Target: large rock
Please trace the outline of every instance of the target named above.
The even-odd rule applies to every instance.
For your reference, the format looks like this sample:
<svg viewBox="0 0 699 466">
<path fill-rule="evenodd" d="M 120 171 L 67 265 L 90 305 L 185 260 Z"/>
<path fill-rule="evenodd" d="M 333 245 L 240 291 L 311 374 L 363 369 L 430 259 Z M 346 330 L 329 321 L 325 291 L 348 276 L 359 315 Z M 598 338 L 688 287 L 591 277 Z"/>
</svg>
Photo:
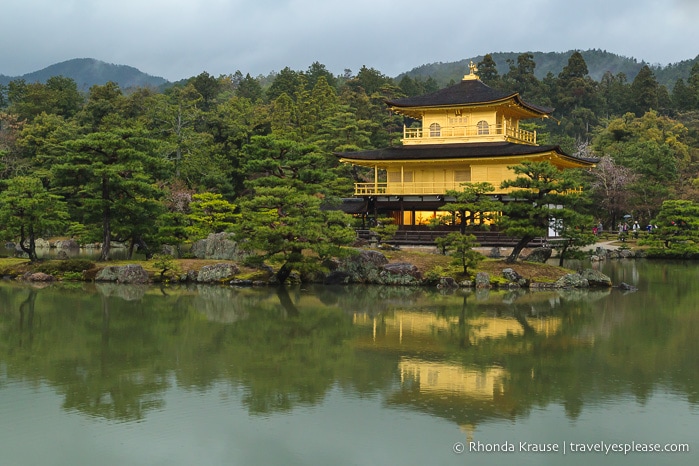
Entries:
<svg viewBox="0 0 699 466">
<path fill-rule="evenodd" d="M 372 265 L 377 267 L 381 267 L 389 262 L 385 255 L 380 252 L 376 251 L 368 250 L 362 250 L 358 256 L 354 256 L 355 258 L 355 262 Z"/>
<path fill-rule="evenodd" d="M 245 258 L 247 254 L 239 248 L 238 244 L 234 239 L 234 235 L 230 233 L 217 233 L 215 234 L 210 234 L 206 239 L 195 242 L 192 246 L 191 253 L 196 257 L 200 259 L 225 260 L 241 261 Z"/>
<path fill-rule="evenodd" d="M 212 265 L 208 265 L 201 268 L 197 276 L 197 282 L 202 283 L 217 283 L 229 280 L 240 271 L 234 263 L 219 263 Z"/>
<path fill-rule="evenodd" d="M 589 282 L 582 275 L 575 273 L 565 275 L 555 282 L 554 286 L 558 288 L 585 288 L 589 287 Z"/>
<path fill-rule="evenodd" d="M 532 251 L 528 256 L 523 259 L 530 262 L 544 263 L 549 260 L 552 254 L 552 249 L 545 247 L 540 247 L 532 250 Z"/>
<path fill-rule="evenodd" d="M 380 282 L 381 284 L 390 285 L 420 285 L 422 280 L 422 276 L 418 268 L 412 264 L 403 262 L 401 263 L 391 263 L 383 265 L 383 271 L 379 274 Z"/>
<path fill-rule="evenodd" d="M 455 289 L 459 288 L 459 285 L 454 278 L 450 277 L 441 277 L 437 286 L 437 288 L 442 289 Z"/>
<path fill-rule="evenodd" d="M 40 249 L 48 249 L 51 247 L 49 241 L 45 239 L 41 238 L 37 238 L 35 241 L 35 248 Z"/>
<path fill-rule="evenodd" d="M 80 246 L 79 246 L 78 242 L 73 239 L 69 239 L 67 240 L 62 240 L 56 241 L 55 246 L 55 248 L 60 249 L 79 249 Z"/>
<path fill-rule="evenodd" d="M 620 283 L 619 287 L 621 290 L 630 291 L 637 291 L 638 289 L 636 286 L 628 284 L 624 282 Z"/>
<path fill-rule="evenodd" d="M 150 279 L 146 271 L 140 265 L 134 264 L 129 264 L 124 266 L 112 266 L 106 267 L 100 270 L 95 277 L 95 281 L 110 282 L 114 282 L 126 284 L 143 284 L 148 283 Z"/>
<path fill-rule="evenodd" d="M 342 278 L 344 283 L 381 283 L 380 278 L 380 274 L 383 270 L 383 266 L 389 263 L 387 258 L 381 253 L 377 251 L 367 250 L 360 250 L 357 254 L 353 254 L 343 259 L 337 267 L 335 275 L 339 278 L 338 272 L 346 275 Z"/>
<path fill-rule="evenodd" d="M 600 272 L 596 270 L 592 269 L 584 269 L 580 274 L 583 278 L 587 280 L 590 287 L 612 287 L 612 282 L 611 278 Z"/>
<path fill-rule="evenodd" d="M 485 288 L 490 288 L 490 277 L 488 273 L 483 272 L 479 272 L 476 274 L 475 281 L 475 287 L 480 289 Z"/>
<path fill-rule="evenodd" d="M 502 272 L 503 277 L 508 280 L 511 284 L 515 284 L 518 286 L 524 286 L 527 284 L 527 280 L 516 272 L 516 271 L 511 268 L 505 268 Z"/>
<path fill-rule="evenodd" d="M 28 281 L 35 282 L 50 282 L 55 281 L 55 277 L 52 276 L 45 273 L 39 272 L 35 272 L 37 273 L 31 273 L 24 278 Z"/>
</svg>

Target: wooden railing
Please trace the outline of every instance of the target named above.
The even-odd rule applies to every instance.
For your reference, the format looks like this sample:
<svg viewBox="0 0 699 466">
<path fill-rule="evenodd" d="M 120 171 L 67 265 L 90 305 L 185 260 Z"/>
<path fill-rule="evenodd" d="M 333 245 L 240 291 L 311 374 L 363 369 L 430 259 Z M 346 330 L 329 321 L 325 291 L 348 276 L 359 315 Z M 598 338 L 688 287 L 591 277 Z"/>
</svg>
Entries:
<svg viewBox="0 0 699 466">
<path fill-rule="evenodd" d="M 404 127 L 403 140 L 404 144 L 437 143 L 453 139 L 501 140 L 510 140 L 527 144 L 536 144 L 537 136 L 535 132 L 514 128 L 504 125 L 490 125 L 486 128 L 475 125 L 447 126 L 443 126 L 437 131 L 426 128 L 412 128 Z"/>
<path fill-rule="evenodd" d="M 462 190 L 461 182 L 397 182 L 393 183 L 381 182 L 367 182 L 363 183 L 355 183 L 355 195 L 443 195 L 448 190 Z"/>
<path fill-rule="evenodd" d="M 448 190 L 463 191 L 463 182 L 451 181 L 453 182 L 394 182 L 390 183 L 384 182 L 371 182 L 355 183 L 354 196 L 392 196 L 415 195 L 444 195 Z M 504 194 L 511 191 L 513 188 L 503 189 L 499 188 L 492 194 Z"/>
</svg>

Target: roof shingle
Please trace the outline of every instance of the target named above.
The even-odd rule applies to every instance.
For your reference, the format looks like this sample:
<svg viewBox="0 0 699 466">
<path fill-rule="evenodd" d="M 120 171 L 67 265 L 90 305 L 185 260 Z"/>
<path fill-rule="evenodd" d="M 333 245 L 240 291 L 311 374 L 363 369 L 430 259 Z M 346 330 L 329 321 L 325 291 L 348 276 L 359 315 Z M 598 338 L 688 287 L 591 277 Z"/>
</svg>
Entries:
<svg viewBox="0 0 699 466">
<path fill-rule="evenodd" d="M 414 107 L 447 106 L 472 105 L 509 99 L 513 99 L 517 100 L 519 104 L 537 113 L 548 115 L 553 112 L 554 109 L 528 103 L 522 100 L 518 93 L 506 93 L 492 88 L 486 85 L 476 78 L 472 80 L 463 80 L 458 84 L 424 95 L 393 100 L 385 102 L 391 106 L 401 108 Z"/>
</svg>

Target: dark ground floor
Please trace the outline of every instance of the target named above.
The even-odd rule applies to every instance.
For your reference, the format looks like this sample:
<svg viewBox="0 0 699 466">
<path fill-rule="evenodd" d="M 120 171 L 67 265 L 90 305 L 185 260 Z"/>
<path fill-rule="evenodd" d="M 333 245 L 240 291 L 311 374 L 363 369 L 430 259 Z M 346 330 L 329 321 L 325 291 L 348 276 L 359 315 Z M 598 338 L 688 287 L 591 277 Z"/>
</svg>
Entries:
<svg viewBox="0 0 699 466">
<path fill-rule="evenodd" d="M 453 213 L 439 210 L 444 205 L 455 200 L 441 196 L 380 196 L 375 197 L 343 199 L 342 210 L 358 219 L 360 225 L 357 231 L 359 237 L 368 240 L 377 240 L 377 235 L 372 229 L 384 222 L 399 226 L 397 232 L 390 238 L 384 240 L 387 244 L 400 245 L 434 245 L 436 239 L 461 229 L 459 221 Z M 467 232 L 476 236 L 477 241 L 481 246 L 504 247 L 514 246 L 520 238 L 508 236 L 488 224 L 468 225 Z M 529 243 L 528 247 L 542 246 L 549 238 L 538 238 Z"/>
</svg>

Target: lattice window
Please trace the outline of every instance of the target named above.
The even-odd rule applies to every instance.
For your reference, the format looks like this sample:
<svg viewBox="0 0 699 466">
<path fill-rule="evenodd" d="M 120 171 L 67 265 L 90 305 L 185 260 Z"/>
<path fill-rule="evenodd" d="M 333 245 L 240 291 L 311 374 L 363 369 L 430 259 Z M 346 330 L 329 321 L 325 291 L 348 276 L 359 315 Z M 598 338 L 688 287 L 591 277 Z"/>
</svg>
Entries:
<svg viewBox="0 0 699 466">
<path fill-rule="evenodd" d="M 482 120 L 477 123 L 477 130 L 479 135 L 485 135 L 489 134 L 489 126 L 487 121 L 483 120 Z"/>
</svg>

